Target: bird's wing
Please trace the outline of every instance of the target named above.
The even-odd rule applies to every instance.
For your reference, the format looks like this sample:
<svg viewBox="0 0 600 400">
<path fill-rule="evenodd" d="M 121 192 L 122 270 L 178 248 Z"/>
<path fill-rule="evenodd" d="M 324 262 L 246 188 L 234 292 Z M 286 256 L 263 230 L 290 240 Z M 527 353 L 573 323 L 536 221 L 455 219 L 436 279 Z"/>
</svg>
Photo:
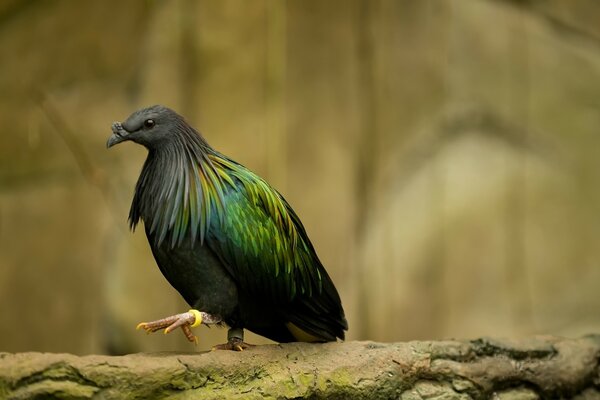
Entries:
<svg viewBox="0 0 600 400">
<path fill-rule="evenodd" d="M 299 293 L 311 295 L 313 290 L 320 290 L 321 284 L 320 268 L 315 267 L 306 243 L 287 228 L 278 222 L 277 210 L 270 209 L 260 198 L 254 198 L 241 190 L 231 190 L 226 193 L 223 216 L 220 221 L 214 220 L 209 235 L 212 240 L 210 244 L 227 262 L 232 274 L 243 288 L 261 293 L 267 293 L 276 301 L 292 300 Z"/>
<path fill-rule="evenodd" d="M 317 256 L 299 219 L 284 198 L 263 180 L 242 166 L 232 162 L 230 168 L 220 173 L 227 186 L 224 197 L 223 216 L 211 223 L 207 243 L 219 256 L 241 289 L 254 296 L 264 299 L 284 308 L 292 323 L 307 331 L 327 340 L 335 340 L 335 336 L 342 337 L 346 325 L 339 296 L 332 282 Z"/>
</svg>

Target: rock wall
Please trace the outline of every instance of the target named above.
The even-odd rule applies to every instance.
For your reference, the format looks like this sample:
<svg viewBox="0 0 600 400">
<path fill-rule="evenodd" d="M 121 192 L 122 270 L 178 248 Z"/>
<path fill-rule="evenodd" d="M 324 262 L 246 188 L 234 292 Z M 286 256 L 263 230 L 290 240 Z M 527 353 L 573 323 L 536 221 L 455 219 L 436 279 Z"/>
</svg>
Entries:
<svg viewBox="0 0 600 400">
<path fill-rule="evenodd" d="M 158 318 L 188 309 L 157 270 L 142 232 L 128 233 L 126 219 L 133 187 L 145 155 L 143 149 L 129 144 L 105 151 L 110 124 L 143 105 L 162 103 L 175 107 L 202 131 L 212 145 L 261 174 L 284 194 L 301 217 L 318 252 L 340 290 L 350 323 L 349 338 L 390 341 L 503 334 L 509 336 L 543 332 L 571 336 L 600 331 L 600 298 L 597 294 L 600 224 L 599 146 L 600 72 L 599 2 L 465 0 L 403 2 L 387 0 L 208 2 L 181 0 L 165 2 L 88 2 L 11 0 L 0 3 L 0 218 L 0 350 L 122 354 L 129 352 L 190 349 L 178 335 L 143 337 L 133 329 L 138 321 Z M 224 340 L 223 330 L 202 330 L 202 349 Z"/>
</svg>

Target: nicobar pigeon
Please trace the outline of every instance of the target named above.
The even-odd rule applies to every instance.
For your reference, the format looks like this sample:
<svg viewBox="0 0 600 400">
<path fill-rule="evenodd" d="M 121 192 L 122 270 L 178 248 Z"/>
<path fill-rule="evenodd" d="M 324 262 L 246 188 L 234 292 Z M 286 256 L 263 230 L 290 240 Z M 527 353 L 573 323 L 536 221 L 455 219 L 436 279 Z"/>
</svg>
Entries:
<svg viewBox="0 0 600 400">
<path fill-rule="evenodd" d="M 150 333 L 163 329 L 166 334 L 180 327 L 189 341 L 198 342 L 190 328 L 203 324 L 226 324 L 229 328 L 227 342 L 214 348 L 240 351 L 252 345 L 245 343 L 243 334 L 246 329 L 278 342 L 304 341 L 321 342 L 343 339 L 348 326 L 337 290 L 318 257 L 299 218 L 283 197 L 264 180 L 242 165 L 213 149 L 201 135 L 174 111 L 164 106 L 157 105 L 134 112 L 122 123 L 114 122 L 107 147 L 129 140 L 147 147 L 148 154 L 137 183 L 129 215 L 129 226 L 133 231 L 141 219 L 155 259 L 163 275 L 192 308 L 190 311 L 137 325 Z"/>
</svg>

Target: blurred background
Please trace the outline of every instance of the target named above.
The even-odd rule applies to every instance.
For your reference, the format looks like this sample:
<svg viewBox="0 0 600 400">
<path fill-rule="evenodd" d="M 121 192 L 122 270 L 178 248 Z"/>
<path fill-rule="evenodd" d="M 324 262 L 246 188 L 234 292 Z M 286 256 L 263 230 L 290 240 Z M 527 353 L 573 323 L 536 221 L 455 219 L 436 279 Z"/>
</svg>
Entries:
<svg viewBox="0 0 600 400">
<path fill-rule="evenodd" d="M 341 293 L 350 326 L 347 339 L 387 341 L 548 334 L 575 336 L 600 331 L 600 5 L 597 1 L 524 0 L 406 1 L 385 0 L 137 1 L 60 1 L 2 0 L 0 10 L 0 351 L 38 351 L 121 354 L 126 352 L 207 349 L 226 340 L 225 329 L 198 327 L 199 347 L 192 347 L 179 332 L 147 336 L 134 329 L 136 324 L 189 309 L 161 275 L 151 255 L 143 230 L 128 232 L 127 217 L 135 183 L 147 152 L 131 142 L 106 151 L 110 124 L 140 107 L 162 102 L 186 116 L 214 147 L 262 175 L 287 198 L 303 221 L 315 247 Z M 266 343 L 264 339 L 249 335 L 249 342 Z"/>
</svg>

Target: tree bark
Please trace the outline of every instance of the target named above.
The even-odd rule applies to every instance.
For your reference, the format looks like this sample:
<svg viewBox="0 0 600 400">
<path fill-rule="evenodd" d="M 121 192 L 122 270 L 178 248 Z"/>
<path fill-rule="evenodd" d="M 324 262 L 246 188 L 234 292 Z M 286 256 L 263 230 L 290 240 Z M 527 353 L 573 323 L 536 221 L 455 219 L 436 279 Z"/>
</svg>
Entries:
<svg viewBox="0 0 600 400">
<path fill-rule="evenodd" d="M 466 341 L 453 341 L 392 343 L 358 342 L 316 344 L 297 343 L 257 346 L 243 352 L 216 351 L 207 353 L 160 353 L 113 356 L 36 353 L 0 353 L 0 399 L 62 398 L 66 399 L 179 398 L 277 398 L 404 399 L 523 399 L 558 398 L 600 399 L 600 335 L 591 335 L 577 339 L 568 339 L 546 336 L 515 340 L 481 339 Z"/>
</svg>

